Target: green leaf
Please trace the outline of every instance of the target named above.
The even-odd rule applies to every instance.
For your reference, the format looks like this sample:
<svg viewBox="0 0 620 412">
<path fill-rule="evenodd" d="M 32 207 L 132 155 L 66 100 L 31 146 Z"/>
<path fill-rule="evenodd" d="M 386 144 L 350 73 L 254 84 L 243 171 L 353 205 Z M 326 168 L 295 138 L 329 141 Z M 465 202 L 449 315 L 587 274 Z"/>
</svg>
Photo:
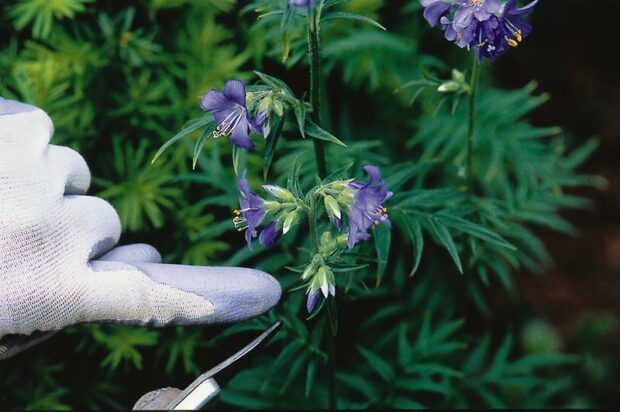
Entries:
<svg viewBox="0 0 620 412">
<path fill-rule="evenodd" d="M 490 367 L 489 371 L 489 375 L 493 375 L 497 377 L 501 376 L 501 374 L 505 366 L 511 351 L 513 341 L 512 334 L 509 333 L 505 338 L 497 352 Z"/>
<path fill-rule="evenodd" d="M 289 173 L 287 179 L 287 189 L 294 194 L 297 198 L 303 198 L 303 194 L 301 190 L 299 180 L 299 176 L 301 165 L 297 158 L 295 158 L 289 170 Z"/>
<path fill-rule="evenodd" d="M 395 377 L 395 372 L 392 366 L 378 355 L 358 345 L 357 349 L 363 356 L 368 363 L 369 366 L 382 378 L 384 382 L 388 383 L 393 381 Z"/>
<path fill-rule="evenodd" d="M 294 112 L 297 122 L 299 130 L 303 138 L 307 137 L 306 136 L 305 132 L 306 116 L 306 111 L 304 102 L 305 100 L 305 93 L 302 97 L 294 107 Z"/>
<path fill-rule="evenodd" d="M 330 12 L 321 17 L 321 22 L 340 19 L 351 20 L 355 20 L 367 23 L 378 28 L 385 31 L 387 29 L 379 23 L 372 19 L 366 16 L 354 13 L 338 11 L 339 12 Z"/>
<path fill-rule="evenodd" d="M 409 276 L 413 276 L 417 271 L 419 267 L 421 260 L 424 247 L 424 240 L 421 226 L 417 220 L 413 219 L 406 219 L 406 228 L 408 232 L 414 247 L 413 250 L 413 256 L 414 264 Z"/>
<path fill-rule="evenodd" d="M 213 116 L 209 113 L 210 114 L 205 114 L 189 122 L 186 127 L 161 146 L 152 159 L 151 163 L 154 163 L 168 147 L 197 130 L 210 124 L 214 122 Z"/>
<path fill-rule="evenodd" d="M 347 147 L 347 145 L 337 138 L 317 125 L 310 119 L 306 119 L 306 123 L 305 130 L 308 135 L 313 138 L 320 140 L 326 141 L 340 145 L 340 146 Z"/>
<path fill-rule="evenodd" d="M 232 145 L 232 160 L 233 168 L 235 175 L 239 176 L 239 165 L 243 150 L 236 146 L 237 145 Z"/>
<path fill-rule="evenodd" d="M 447 250 L 452 258 L 458 269 L 461 274 L 463 273 L 463 269 L 461 261 L 455 244 L 453 239 L 445 225 L 439 224 L 432 218 L 428 220 L 434 233 Z"/>
<path fill-rule="evenodd" d="M 443 212 L 439 212 L 433 216 L 445 225 L 461 231 L 470 235 L 512 250 L 516 250 L 516 247 L 511 244 L 501 237 L 488 229 L 456 216 L 450 215 Z"/>
<path fill-rule="evenodd" d="M 316 368 L 316 362 L 314 361 L 310 361 L 307 367 L 306 374 L 306 379 L 304 393 L 306 399 L 308 399 L 314 383 Z"/>
<path fill-rule="evenodd" d="M 388 262 L 391 244 L 392 234 L 390 227 L 381 224 L 375 228 L 374 233 L 375 246 L 378 260 L 376 277 L 377 276 L 376 284 L 377 288 L 380 284 L 384 274 Z"/>
<path fill-rule="evenodd" d="M 204 129 L 200 137 L 196 143 L 194 149 L 193 157 L 192 162 L 192 169 L 195 169 L 198 159 L 203 148 L 207 140 L 212 134 L 215 129 L 215 123 L 211 123 Z"/>
<path fill-rule="evenodd" d="M 275 89 L 279 89 L 284 92 L 286 96 L 290 102 L 297 100 L 294 94 L 288 85 L 283 81 L 275 77 L 256 71 L 253 72 L 266 84 L 270 86 Z"/>
</svg>

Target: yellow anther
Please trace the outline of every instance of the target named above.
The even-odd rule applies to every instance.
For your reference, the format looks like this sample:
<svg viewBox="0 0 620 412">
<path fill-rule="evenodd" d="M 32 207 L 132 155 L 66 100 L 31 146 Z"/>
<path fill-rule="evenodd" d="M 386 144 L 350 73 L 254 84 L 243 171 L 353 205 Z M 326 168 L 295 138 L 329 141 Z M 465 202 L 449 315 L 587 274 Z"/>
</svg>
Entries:
<svg viewBox="0 0 620 412">
<path fill-rule="evenodd" d="M 517 41 L 516 41 L 512 39 L 510 39 L 509 41 L 508 39 L 508 44 L 512 47 L 517 47 L 518 45 Z"/>
<path fill-rule="evenodd" d="M 233 210 L 235 211 L 233 212 L 235 216 L 240 216 L 241 214 L 240 210 L 236 209 L 237 210 Z"/>
<path fill-rule="evenodd" d="M 520 32 L 516 32 L 515 35 L 515 37 L 518 43 L 522 42 L 523 38 Z"/>
</svg>

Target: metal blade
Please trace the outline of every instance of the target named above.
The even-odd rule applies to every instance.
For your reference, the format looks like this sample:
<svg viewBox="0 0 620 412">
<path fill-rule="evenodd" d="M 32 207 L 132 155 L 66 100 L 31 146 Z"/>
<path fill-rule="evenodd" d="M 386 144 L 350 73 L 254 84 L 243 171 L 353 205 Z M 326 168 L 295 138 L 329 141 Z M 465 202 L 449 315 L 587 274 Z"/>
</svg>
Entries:
<svg viewBox="0 0 620 412">
<path fill-rule="evenodd" d="M 184 390 L 179 395 L 174 401 L 170 403 L 168 409 L 191 409 L 195 410 L 200 408 L 218 392 L 219 388 L 212 377 L 219 372 L 227 368 L 252 351 L 268 341 L 277 331 L 281 326 L 283 322 L 278 321 L 251 342 L 236 353 L 198 377 Z"/>
</svg>

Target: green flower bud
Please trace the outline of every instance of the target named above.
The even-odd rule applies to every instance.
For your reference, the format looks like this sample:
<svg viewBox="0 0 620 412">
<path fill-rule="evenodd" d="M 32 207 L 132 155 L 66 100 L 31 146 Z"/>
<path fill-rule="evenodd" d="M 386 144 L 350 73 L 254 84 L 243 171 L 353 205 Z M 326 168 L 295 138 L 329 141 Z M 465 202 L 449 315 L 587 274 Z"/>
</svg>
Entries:
<svg viewBox="0 0 620 412">
<path fill-rule="evenodd" d="M 263 187 L 264 189 L 275 197 L 282 200 L 286 202 L 291 202 L 295 199 L 293 194 L 289 191 L 288 190 L 278 186 L 272 185 L 264 185 Z"/>
<path fill-rule="evenodd" d="M 317 266 L 313 260 L 306 268 L 302 274 L 301 279 L 305 281 L 314 276 L 316 272 Z"/>
<path fill-rule="evenodd" d="M 283 234 L 286 234 L 290 229 L 296 221 L 298 217 L 298 213 L 297 210 L 294 210 L 288 214 L 284 221 L 283 226 Z"/>
<path fill-rule="evenodd" d="M 327 212 L 330 217 L 337 217 L 339 220 L 341 217 L 341 212 L 340 208 L 336 199 L 330 195 L 325 195 L 324 197 L 324 201 L 325 207 Z"/>
<path fill-rule="evenodd" d="M 282 103 L 278 100 L 273 100 L 273 102 L 272 107 L 274 112 L 277 116 L 282 117 L 283 115 L 283 107 Z"/>
<path fill-rule="evenodd" d="M 270 96 L 266 96 L 268 97 L 263 98 L 260 103 L 258 109 L 259 112 L 265 111 L 269 111 L 270 106 L 272 105 L 273 100 Z"/>
<path fill-rule="evenodd" d="M 319 253 L 324 256 L 328 256 L 333 254 L 337 250 L 338 246 L 337 242 L 335 240 L 332 236 L 330 232 L 324 232 L 321 236 L 319 248 Z"/>
<path fill-rule="evenodd" d="M 282 207 L 280 203 L 276 201 L 266 201 L 262 206 L 263 210 L 268 211 L 266 212 L 277 211 Z"/>
<path fill-rule="evenodd" d="M 456 69 L 453 69 L 452 72 L 452 80 L 453 80 L 458 83 L 462 84 L 465 83 L 465 77 L 463 73 Z"/>
<path fill-rule="evenodd" d="M 437 89 L 438 92 L 442 93 L 446 93 L 455 92 L 461 89 L 461 84 L 458 83 L 454 81 L 447 81 L 440 85 Z"/>
</svg>

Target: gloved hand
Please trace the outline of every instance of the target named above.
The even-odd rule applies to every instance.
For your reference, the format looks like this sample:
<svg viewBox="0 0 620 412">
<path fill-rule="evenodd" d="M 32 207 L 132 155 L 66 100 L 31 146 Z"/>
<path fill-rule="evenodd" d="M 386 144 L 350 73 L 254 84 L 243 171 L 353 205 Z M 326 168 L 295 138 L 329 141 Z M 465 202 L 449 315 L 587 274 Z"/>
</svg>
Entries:
<svg viewBox="0 0 620 412">
<path fill-rule="evenodd" d="M 111 205 L 101 199 L 84 195 L 90 185 L 90 174 L 84 159 L 76 152 L 68 148 L 48 144 L 53 132 L 52 121 L 44 111 L 33 106 L 0 98 L 0 339 L 0 359 L 7 357 L 47 336 L 37 331 L 56 331 L 70 325 L 86 322 L 112 322 L 135 325 L 207 324 L 240 321 L 265 312 L 278 302 L 282 291 L 278 282 L 268 274 L 253 269 L 172 265 L 161 264 L 159 252 L 147 245 L 133 245 L 113 248 L 119 239 L 121 230 L 119 219 Z"/>
</svg>

